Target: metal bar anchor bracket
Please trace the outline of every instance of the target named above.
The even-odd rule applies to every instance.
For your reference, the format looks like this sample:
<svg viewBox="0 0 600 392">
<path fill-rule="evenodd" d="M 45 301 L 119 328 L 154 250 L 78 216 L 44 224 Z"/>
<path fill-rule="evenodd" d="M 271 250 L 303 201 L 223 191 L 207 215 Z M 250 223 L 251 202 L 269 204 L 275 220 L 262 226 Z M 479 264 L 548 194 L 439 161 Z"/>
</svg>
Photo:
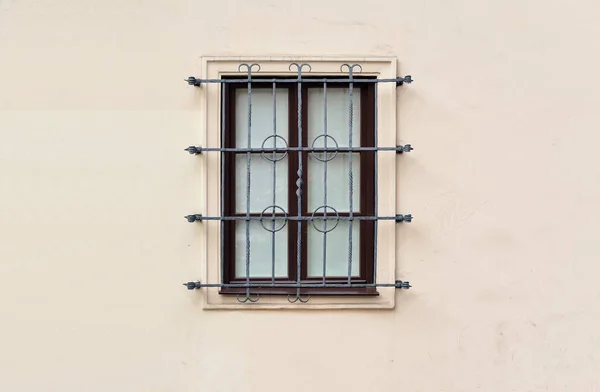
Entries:
<svg viewBox="0 0 600 392">
<path fill-rule="evenodd" d="M 190 214 L 192 215 L 187 215 L 183 218 L 186 218 L 188 222 L 193 223 L 197 221 L 202 221 L 203 219 L 202 215 L 200 214 Z"/>
<path fill-rule="evenodd" d="M 396 280 L 394 287 L 397 289 L 408 289 L 412 287 L 408 281 L 406 281 Z"/>
<path fill-rule="evenodd" d="M 196 155 L 201 154 L 202 150 L 202 147 L 198 146 L 190 146 L 184 149 L 185 152 L 186 150 L 189 154 Z"/>
<path fill-rule="evenodd" d="M 201 83 L 200 79 L 198 79 L 192 76 L 191 76 L 186 79 L 184 79 L 188 84 L 189 85 L 193 86 L 198 87 L 202 84 Z"/>
<path fill-rule="evenodd" d="M 193 282 L 191 281 L 189 282 L 183 283 L 183 285 L 187 287 L 188 290 L 200 289 L 202 286 L 200 281 Z"/>
<path fill-rule="evenodd" d="M 410 223 L 412 221 L 413 217 L 411 214 L 407 214 L 405 215 L 396 215 L 396 217 L 395 221 L 398 223 L 402 222 L 406 222 Z"/>
<path fill-rule="evenodd" d="M 412 144 L 407 144 L 405 145 L 400 145 L 396 146 L 396 153 L 399 154 L 407 153 L 415 149 L 410 145 Z"/>
<path fill-rule="evenodd" d="M 404 83 L 409 84 L 413 82 L 411 75 L 405 75 L 407 76 L 403 77 L 396 78 L 396 86 L 402 86 Z"/>
</svg>

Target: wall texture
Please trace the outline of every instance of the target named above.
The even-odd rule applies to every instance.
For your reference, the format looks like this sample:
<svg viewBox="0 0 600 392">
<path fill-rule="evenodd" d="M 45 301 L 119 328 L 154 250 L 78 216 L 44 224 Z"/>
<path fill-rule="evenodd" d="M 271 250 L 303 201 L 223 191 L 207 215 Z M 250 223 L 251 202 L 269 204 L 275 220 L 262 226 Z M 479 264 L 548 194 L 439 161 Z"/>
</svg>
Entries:
<svg viewBox="0 0 600 392">
<path fill-rule="evenodd" d="M 491 2 L 468 0 L 371 1 L 367 3 L 308 0 L 298 4 L 271 0 L 198 2 L 189 0 L 122 1 L 63 0 L 59 2 L 0 0 L 0 391 L 40 391 L 364 391 L 600 391 L 600 300 L 597 225 L 600 214 L 600 166 L 597 159 L 598 133 L 600 6 L 596 1 L 530 0 Z M 417 82 L 399 93 L 398 139 L 417 148 L 399 164 L 398 209 L 415 214 L 415 222 L 397 229 L 399 278 L 409 279 L 415 288 L 397 294 L 395 311 L 202 311 L 199 294 L 186 291 L 180 283 L 197 276 L 198 233 L 181 217 L 197 208 L 196 163 L 181 149 L 198 139 L 198 111 L 183 78 L 198 73 L 200 55 L 302 55 L 397 56 L 401 73 L 411 73 Z"/>
</svg>

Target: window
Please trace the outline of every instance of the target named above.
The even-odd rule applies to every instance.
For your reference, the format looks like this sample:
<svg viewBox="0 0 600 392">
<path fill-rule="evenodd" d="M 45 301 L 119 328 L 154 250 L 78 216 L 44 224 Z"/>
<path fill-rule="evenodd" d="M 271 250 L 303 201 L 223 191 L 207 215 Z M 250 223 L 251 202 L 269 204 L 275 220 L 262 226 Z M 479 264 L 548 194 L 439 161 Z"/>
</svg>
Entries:
<svg viewBox="0 0 600 392">
<path fill-rule="evenodd" d="M 375 215 L 374 197 L 375 151 L 342 152 L 335 149 L 355 147 L 374 147 L 374 85 L 366 83 L 359 85 L 344 83 L 313 82 L 308 77 L 304 83 L 270 83 L 260 76 L 251 85 L 250 95 L 247 83 L 232 83 L 225 86 L 225 134 L 224 147 L 239 150 L 225 152 L 224 215 L 241 219 L 226 222 L 224 239 L 225 281 L 230 283 L 265 282 L 267 287 L 250 289 L 251 293 L 294 294 L 296 288 L 268 287 L 270 282 L 293 283 L 299 280 L 305 283 L 347 283 L 349 279 L 354 283 L 373 283 L 374 220 L 351 220 Z M 301 289 L 301 294 L 377 294 L 375 287 L 309 287 Z M 246 289 L 227 287 L 221 293 L 244 293 Z M 302 149 L 279 152 L 275 149 L 298 148 Z M 248 216 L 260 220 L 240 220 Z M 302 162 L 302 176 L 297 175 Z M 300 241 L 296 240 L 300 225 Z M 335 151 L 320 152 L 321 148 Z M 264 147 L 274 151 L 265 152 Z"/>
<path fill-rule="evenodd" d="M 186 148 L 191 154 L 201 155 L 200 184 L 202 197 L 199 213 L 186 216 L 189 222 L 199 221 L 203 245 L 203 273 L 198 281 L 185 283 L 189 289 L 203 289 L 206 308 L 234 308 L 254 304 L 258 307 L 290 307 L 302 304 L 314 308 L 348 307 L 361 308 L 389 308 L 395 305 L 394 289 L 411 287 L 395 277 L 395 222 L 410 221 L 412 216 L 395 214 L 396 155 L 411 150 L 410 145 L 396 147 L 396 86 L 412 81 L 410 77 L 396 78 L 396 59 L 382 58 L 345 61 L 323 58 L 275 59 L 203 58 L 204 79 L 188 78 L 188 83 L 197 86 L 204 127 L 199 145 Z"/>
</svg>

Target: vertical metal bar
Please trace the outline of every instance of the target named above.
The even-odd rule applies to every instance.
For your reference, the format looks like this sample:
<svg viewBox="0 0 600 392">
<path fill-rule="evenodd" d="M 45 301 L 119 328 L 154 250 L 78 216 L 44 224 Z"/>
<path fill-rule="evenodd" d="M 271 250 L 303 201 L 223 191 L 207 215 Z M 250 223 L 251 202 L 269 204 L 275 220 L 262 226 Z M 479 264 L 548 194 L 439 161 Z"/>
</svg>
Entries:
<svg viewBox="0 0 600 392">
<path fill-rule="evenodd" d="M 221 283 L 225 285 L 225 221 L 221 219 L 220 224 L 220 257 L 221 279 Z M 220 214 L 221 218 L 224 218 L 225 195 L 224 187 L 225 179 L 225 153 L 222 151 L 220 155 L 221 163 L 220 188 L 221 195 L 220 196 Z M 225 132 L 226 112 L 225 108 L 226 84 L 222 83 L 220 87 L 221 91 L 221 147 L 225 147 Z"/>
<path fill-rule="evenodd" d="M 298 217 L 299 219 L 297 223 L 297 283 L 300 284 L 301 278 L 301 266 L 302 226 L 302 220 L 300 219 L 302 215 L 303 171 L 303 152 L 298 150 L 297 191 L 296 190 L 297 198 L 297 203 Z M 297 89 L 298 101 L 298 127 L 297 131 L 298 137 L 298 147 L 303 147 L 302 132 L 302 80 L 301 82 L 302 65 L 298 65 L 298 85 Z M 296 291 L 296 297 L 300 299 L 300 288 L 298 287 Z"/>
<path fill-rule="evenodd" d="M 351 284 L 352 269 L 353 231 L 353 166 L 353 154 L 350 150 L 349 154 L 349 230 L 348 262 L 348 284 Z M 352 66 L 349 66 L 349 136 L 348 140 L 350 149 L 353 147 L 353 96 L 353 83 Z"/>
<path fill-rule="evenodd" d="M 324 200 L 323 204 L 324 212 L 325 220 L 324 218 L 323 241 L 323 272 L 322 283 L 324 287 L 326 284 L 326 270 L 327 248 L 327 167 L 328 161 L 327 152 L 325 152 L 323 160 L 324 168 L 324 180 L 323 184 Z M 323 85 L 323 93 L 324 115 L 324 148 L 327 149 L 327 82 L 325 81 Z"/>
<path fill-rule="evenodd" d="M 272 168 L 273 178 L 272 176 L 273 194 L 272 220 L 271 229 L 271 241 L 272 245 L 271 247 L 272 259 L 271 282 L 273 285 L 275 282 L 275 224 L 275 219 L 276 191 L 276 166 L 277 162 L 276 157 L 276 153 L 277 152 L 273 151 L 272 156 Z M 277 148 L 276 147 L 277 136 L 276 117 L 276 84 L 274 81 L 272 85 L 273 107 L 273 149 Z"/>
<path fill-rule="evenodd" d="M 250 284 L 250 211 L 251 180 L 251 173 L 250 169 L 251 165 L 251 154 L 248 150 L 247 154 L 246 189 L 246 238 L 246 283 Z M 247 89 L 248 99 L 248 111 L 247 146 L 249 150 L 251 147 L 251 116 L 252 112 L 251 91 L 251 67 L 248 70 L 248 85 Z M 250 287 L 246 287 L 246 298 L 250 298 Z"/>
<path fill-rule="evenodd" d="M 378 151 L 375 149 L 374 154 L 374 216 L 379 217 L 378 208 Z M 377 81 L 374 85 L 374 146 L 377 150 L 378 146 L 378 85 Z M 377 271 L 378 263 L 377 265 L 378 245 L 378 220 L 374 220 L 374 243 L 373 266 L 373 283 L 377 283 Z"/>
</svg>

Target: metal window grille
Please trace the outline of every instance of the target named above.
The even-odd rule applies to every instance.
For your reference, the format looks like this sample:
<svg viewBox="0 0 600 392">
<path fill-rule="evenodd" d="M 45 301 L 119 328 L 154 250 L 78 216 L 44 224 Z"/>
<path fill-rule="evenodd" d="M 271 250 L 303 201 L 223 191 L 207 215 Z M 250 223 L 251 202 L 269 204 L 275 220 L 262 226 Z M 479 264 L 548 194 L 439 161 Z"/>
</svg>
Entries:
<svg viewBox="0 0 600 392">
<path fill-rule="evenodd" d="M 295 295 L 288 295 L 288 302 L 307 303 L 311 295 L 303 296 L 301 292 L 303 288 L 393 287 L 399 289 L 411 288 L 409 282 L 397 280 L 393 283 L 377 282 L 377 245 L 373 248 L 373 283 L 356 283 L 352 281 L 353 251 L 353 224 L 357 221 L 374 221 L 374 243 L 377 244 L 377 222 L 381 220 L 392 220 L 396 222 L 412 222 L 412 214 L 389 216 L 378 216 L 378 152 L 406 153 L 413 149 L 410 144 L 391 147 L 379 147 L 377 139 L 377 84 L 382 83 L 395 83 L 398 87 L 413 81 L 410 75 L 391 79 L 366 79 L 354 77 L 363 70 L 359 64 L 343 64 L 340 68 L 345 77 L 310 78 L 310 82 L 323 84 L 324 133 L 318 136 L 323 138 L 324 147 L 315 147 L 314 141 L 310 147 L 303 146 L 302 117 L 302 83 L 308 81 L 304 73 L 312 71 L 309 64 L 291 63 L 289 69 L 297 72 L 297 78 L 261 78 L 260 83 L 272 83 L 273 111 L 273 133 L 263 141 L 261 148 L 252 148 L 252 84 L 258 82 L 254 74 L 260 71 L 260 64 L 243 64 L 237 69 L 246 73 L 245 78 L 199 79 L 192 77 L 184 80 L 190 85 L 198 87 L 208 83 L 227 84 L 241 83 L 247 85 L 247 147 L 211 147 L 191 146 L 184 149 L 195 156 L 204 153 L 221 153 L 221 216 L 204 216 L 200 214 L 192 214 L 185 216 L 188 222 L 217 221 L 221 222 L 221 283 L 188 282 L 183 284 L 190 290 L 202 288 L 245 288 L 245 294 L 237 296 L 237 300 L 242 303 L 259 301 L 259 294 L 252 295 L 251 288 L 295 288 Z M 246 209 L 245 216 L 224 216 L 224 164 L 226 152 L 246 153 L 245 188 Z M 355 216 L 353 208 L 354 178 L 352 160 L 353 152 L 373 151 L 375 156 L 374 214 Z M 375 87 L 374 101 L 375 111 L 374 147 L 354 146 L 353 136 L 354 86 L 363 83 L 372 83 Z M 224 225 L 226 221 L 245 221 L 245 281 L 241 283 L 226 282 L 224 274 Z M 298 147 L 293 147 L 276 132 L 276 84 L 295 83 L 298 87 L 297 106 Z M 275 275 L 275 233 L 283 228 L 288 221 L 297 221 L 296 246 L 296 283 L 278 282 Z M 327 86 L 343 83 L 348 86 L 348 147 L 339 147 L 336 139 L 327 132 Z M 272 164 L 273 201 L 271 206 L 267 206 L 259 216 L 250 216 L 251 185 L 251 156 L 258 153 Z M 328 205 L 327 194 L 327 162 L 335 158 L 338 153 L 349 153 L 348 190 L 349 214 L 341 217 L 334 206 Z M 348 240 L 347 281 L 342 283 L 327 283 L 327 234 L 336 228 L 340 221 L 348 221 Z M 310 225 L 323 236 L 323 276 L 321 283 L 309 283 L 301 281 L 302 225 Z M 323 204 L 313 211 L 310 216 L 303 216 L 302 212 L 304 163 L 302 152 L 314 154 L 321 153 L 323 165 Z M 271 276 L 269 282 L 252 282 L 250 276 L 251 250 L 250 225 L 251 221 L 259 221 L 264 229 L 271 233 Z M 275 203 L 277 163 L 288 154 L 297 154 L 296 188 L 297 216 L 291 216 L 280 206 Z M 225 136 L 225 94 L 221 93 L 221 141 Z M 285 143 L 285 147 L 277 147 L 277 139 Z M 322 221 L 322 229 L 316 226 L 315 221 Z M 266 146 L 271 138 L 274 147 Z M 284 212 L 276 216 L 276 211 Z"/>
</svg>

